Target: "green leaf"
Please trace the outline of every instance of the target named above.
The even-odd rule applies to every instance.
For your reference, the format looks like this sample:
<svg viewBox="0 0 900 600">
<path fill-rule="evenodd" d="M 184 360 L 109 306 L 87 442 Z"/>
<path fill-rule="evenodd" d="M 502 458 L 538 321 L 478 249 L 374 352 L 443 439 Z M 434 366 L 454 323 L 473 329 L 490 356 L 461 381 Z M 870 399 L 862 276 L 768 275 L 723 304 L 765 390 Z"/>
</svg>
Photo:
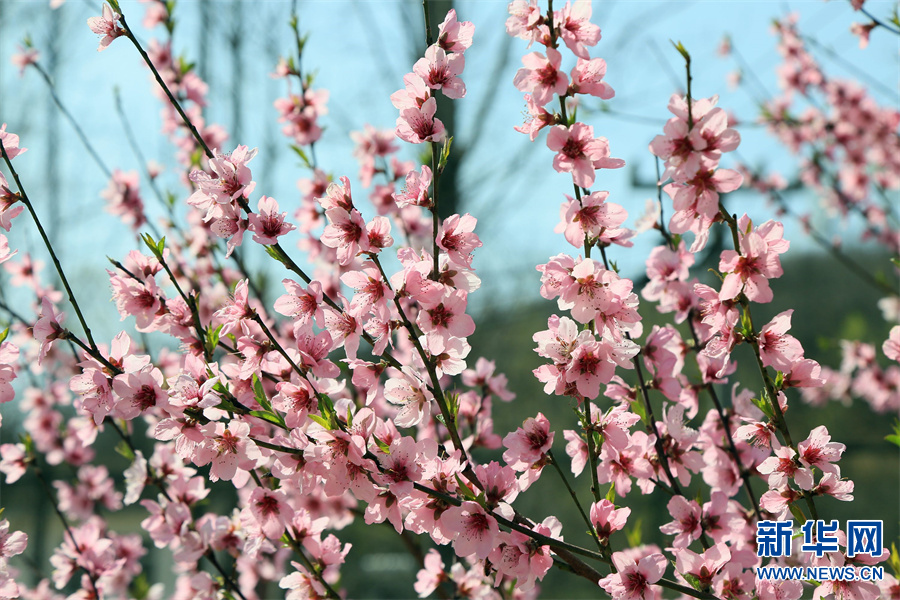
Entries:
<svg viewBox="0 0 900 600">
<path fill-rule="evenodd" d="M 642 543 L 642 519 L 638 518 L 635 522 L 633 528 L 630 530 L 625 532 L 628 543 L 628 547 L 639 547 Z"/>
<path fill-rule="evenodd" d="M 333 403 L 330 398 L 327 394 L 320 394 L 318 403 L 320 412 L 326 416 L 331 416 L 336 415 Z"/>
<path fill-rule="evenodd" d="M 686 61 L 690 61 L 690 57 L 689 53 L 684 46 L 680 41 L 677 43 L 671 40 L 670 41 L 675 48 L 681 55 Z"/>
<path fill-rule="evenodd" d="M 891 548 L 891 552 L 889 557 L 888 562 L 891 568 L 894 572 L 895 576 L 900 577 L 900 554 L 898 554 L 898 550 L 896 542 L 892 542 Z"/>
<path fill-rule="evenodd" d="M 25 452 L 28 457 L 33 457 L 35 449 L 33 438 L 30 434 L 26 434 L 20 439 L 25 447 Z"/>
<path fill-rule="evenodd" d="M 208 354 L 212 355 L 219 342 L 220 333 L 224 325 L 220 325 L 215 328 L 210 327 L 206 332 L 206 347 Z"/>
<path fill-rule="evenodd" d="M 605 497 L 609 502 L 614 502 L 616 496 L 615 491 L 615 484 L 613 481 L 610 485 L 609 489 Z"/>
<path fill-rule="evenodd" d="M 645 408 L 641 402 L 638 399 L 631 401 L 631 410 L 640 417 L 643 423 L 649 424 L 649 422 Z"/>
<path fill-rule="evenodd" d="M 141 239 L 150 250 L 157 259 L 161 259 L 161 254 L 158 248 L 158 244 L 156 240 L 148 233 L 141 233 Z"/>
<path fill-rule="evenodd" d="M 752 402 L 771 420 L 775 420 L 775 415 L 769 403 L 764 400 L 753 397 Z"/>
<path fill-rule="evenodd" d="M 699 591 L 703 591 L 702 589 L 702 585 L 699 578 L 693 574 L 687 573 L 681 573 L 685 580 L 695 589 Z"/>
<path fill-rule="evenodd" d="M 753 333 L 752 323 L 750 319 L 749 312 L 745 310 L 746 311 L 742 311 L 741 318 L 741 332 L 744 337 L 747 338 L 751 337 Z"/>
<path fill-rule="evenodd" d="M 452 419 L 455 423 L 458 413 L 460 407 L 459 394 L 455 393 L 456 394 L 447 394 L 446 399 L 447 397 L 448 410 Z"/>
<path fill-rule="evenodd" d="M 886 435 L 884 439 L 889 442 L 900 447 L 900 420 L 896 420 L 893 426 L 895 432 L 887 436 Z"/>
<path fill-rule="evenodd" d="M 790 503 L 789 507 L 792 514 L 798 521 L 801 526 L 807 521 L 806 517 L 802 511 L 795 503 Z"/>
<path fill-rule="evenodd" d="M 270 402 L 266 395 L 262 384 L 259 378 L 256 374 L 253 374 L 252 379 L 252 384 L 255 399 L 260 406 L 266 411 L 271 411 L 272 407 Z"/>
<path fill-rule="evenodd" d="M 131 597 L 135 600 L 143 600 L 148 596 L 150 589 L 150 585 L 146 575 L 142 573 L 132 580 L 130 592 L 131 592 Z"/>
<path fill-rule="evenodd" d="M 0 333 L 0 343 L 2 343 L 8 337 L 9 331 L 9 327 L 8 327 L 4 329 L 2 333 Z"/>
<path fill-rule="evenodd" d="M 268 412 L 252 410 L 248 413 L 252 416 L 262 419 L 275 425 L 281 427 L 283 424 L 280 419 L 274 415 Z"/>
<path fill-rule="evenodd" d="M 284 260 L 278 251 L 274 246 L 264 246 L 265 250 L 268 255 L 273 258 L 277 261 L 284 264 Z"/>
<path fill-rule="evenodd" d="M 309 415 L 309 418 L 321 426 L 326 429 L 332 429 L 329 422 L 321 416 L 317 415 Z"/>
<path fill-rule="evenodd" d="M 379 449 L 385 454 L 390 454 L 390 445 L 375 436 L 373 437 Z"/>
<path fill-rule="evenodd" d="M 470 488 L 464 483 L 459 474 L 454 474 L 458 485 L 457 493 L 461 494 L 468 500 L 473 501 L 477 501 L 477 499 Z"/>
<path fill-rule="evenodd" d="M 121 440 L 114 450 L 118 453 L 130 461 L 133 461 L 135 457 L 131 449 L 125 441 Z"/>
<path fill-rule="evenodd" d="M 451 136 L 444 142 L 439 160 L 437 172 L 440 173 L 443 171 L 448 161 L 451 146 L 453 141 L 453 137 Z"/>
<path fill-rule="evenodd" d="M 312 170 L 313 168 L 312 164 L 308 156 L 304 150 L 300 146 L 294 145 L 290 145 L 291 149 L 298 155 L 301 161 L 305 167 Z"/>
</svg>

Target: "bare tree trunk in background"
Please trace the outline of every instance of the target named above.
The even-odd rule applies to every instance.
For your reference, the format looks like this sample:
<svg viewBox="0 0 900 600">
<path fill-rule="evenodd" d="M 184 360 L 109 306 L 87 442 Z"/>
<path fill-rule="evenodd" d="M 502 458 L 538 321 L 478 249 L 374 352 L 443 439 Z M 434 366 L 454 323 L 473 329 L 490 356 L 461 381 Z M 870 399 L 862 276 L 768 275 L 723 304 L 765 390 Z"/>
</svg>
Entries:
<svg viewBox="0 0 900 600">
<path fill-rule="evenodd" d="M 451 158 L 448 162 L 440 178 L 438 194 L 438 213 L 442 219 L 460 211 L 459 184 L 459 166 L 464 161 L 466 148 L 455 139 L 453 144 Z M 449 10 L 454 9 L 454 0 L 429 0 L 427 5 L 429 10 L 432 33 L 436 40 L 438 33 L 437 29 Z M 456 122 L 456 103 L 452 101 L 438 101 L 436 117 L 441 120 L 451 135 L 457 133 Z M 424 55 L 425 43 L 422 41 L 417 45 L 421 50 L 415 60 Z M 419 39 L 424 40 L 424 36 Z"/>
<path fill-rule="evenodd" d="M 231 29 L 228 39 L 231 51 L 232 74 L 231 83 L 232 108 L 231 133 L 233 137 L 231 147 L 241 143 L 243 136 L 242 128 L 243 124 L 243 91 L 244 79 L 242 54 L 244 33 L 246 29 L 243 19 L 242 0 L 232 0 Z"/>
<path fill-rule="evenodd" d="M 199 77 L 209 85 L 210 83 L 210 75 L 208 67 L 209 45 L 208 43 L 210 31 L 210 0 L 199 0 L 200 29 L 199 36 L 199 45 L 197 67 Z"/>
<path fill-rule="evenodd" d="M 60 138 L 58 110 L 49 94 L 45 96 L 46 134 L 45 163 L 46 167 L 45 194 L 47 204 L 46 221 L 48 234 L 51 239 L 55 239 L 59 229 L 59 154 Z M 46 53 L 45 67 L 51 80 L 55 83 L 59 72 L 59 43 L 61 14 L 59 10 L 53 10 L 49 18 L 49 29 L 45 45 Z"/>
</svg>

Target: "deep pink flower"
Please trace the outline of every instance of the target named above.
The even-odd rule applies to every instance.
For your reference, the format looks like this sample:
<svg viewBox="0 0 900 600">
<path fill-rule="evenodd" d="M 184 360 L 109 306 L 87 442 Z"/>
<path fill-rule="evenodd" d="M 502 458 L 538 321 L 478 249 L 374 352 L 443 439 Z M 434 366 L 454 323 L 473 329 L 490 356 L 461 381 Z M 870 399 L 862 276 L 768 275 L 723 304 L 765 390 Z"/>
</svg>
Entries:
<svg viewBox="0 0 900 600">
<path fill-rule="evenodd" d="M 24 204 L 19 203 L 19 198 L 18 194 L 14 194 L 8 187 L 8 183 L 2 173 L 0 173 L 0 226 L 8 232 L 11 228 L 11 221 L 25 210 Z M 2 131 L 0 131 L 0 140 L 2 140 Z M 4 145 L 7 142 L 3 141 Z"/>
<path fill-rule="evenodd" d="M 423 79 L 425 83 L 429 88 L 442 91 L 446 97 L 456 99 L 464 97 L 466 92 L 465 84 L 459 77 L 465 67 L 465 59 L 462 53 L 447 54 L 444 49 L 437 45 L 432 45 L 426 50 L 425 57 L 418 60 L 413 67 L 413 72 Z"/>
<path fill-rule="evenodd" d="M 61 325 L 65 318 L 65 313 L 57 313 L 52 303 L 47 296 L 42 298 L 42 307 L 39 320 L 35 324 L 33 328 L 33 333 L 34 339 L 40 343 L 40 348 L 38 361 L 39 365 L 47 355 L 54 341 L 58 339 L 62 339 L 65 333 L 65 328 Z"/>
<path fill-rule="evenodd" d="M 286 527 L 291 521 L 294 515 L 294 511 L 288 503 L 288 498 L 283 492 L 270 490 L 256 486 L 253 490 L 241 515 L 241 520 L 244 527 L 254 530 L 261 531 L 266 538 L 274 540 L 280 539 Z"/>
<path fill-rule="evenodd" d="M 467 302 L 467 294 L 460 290 L 446 291 L 439 301 L 424 305 L 417 318 L 417 324 L 425 335 L 430 338 L 439 337 L 445 340 L 451 336 L 465 338 L 475 332 L 475 323 L 471 316 L 465 313 Z"/>
<path fill-rule="evenodd" d="M 825 426 L 818 426 L 810 432 L 808 438 L 797 445 L 800 462 L 809 467 L 815 467 L 826 473 L 839 474 L 838 468 L 835 464 L 840 458 L 846 447 L 843 443 L 830 442 L 831 438 Z"/>
<path fill-rule="evenodd" d="M 87 24 L 92 31 L 97 34 L 103 36 L 98 47 L 98 51 L 102 51 L 107 48 L 112 41 L 118 37 L 125 35 L 125 31 L 118 23 L 121 15 L 113 11 L 108 4 L 103 4 L 101 17 L 92 17 L 87 20 Z"/>
<path fill-rule="evenodd" d="M 413 427 L 430 416 L 430 407 L 432 396 L 423 382 L 419 380 L 414 371 L 408 367 L 404 367 L 399 376 L 392 377 L 385 383 L 384 394 L 386 400 L 391 403 L 400 406 L 400 411 L 394 419 L 395 424 L 400 427 Z"/>
<path fill-rule="evenodd" d="M 40 53 L 36 48 L 30 47 L 24 47 L 20 45 L 18 48 L 18 52 L 14 53 L 11 58 L 11 63 L 20 69 L 19 73 L 20 77 L 24 75 L 25 70 L 30 65 L 37 63 L 40 57 Z"/>
<path fill-rule="evenodd" d="M 6 130 L 7 124 L 3 123 L 0 127 L 0 142 L 2 142 L 3 148 L 10 160 L 27 151 L 27 148 L 19 148 L 20 139 L 19 136 Z M 5 179 L 3 179 L 3 187 L 8 189 L 8 187 Z"/>
<path fill-rule="evenodd" d="M 475 27 L 473 23 L 466 21 L 458 21 L 455 9 L 450 9 L 442 22 L 439 26 L 437 43 L 444 51 L 462 53 L 470 47 L 473 41 Z"/>
<path fill-rule="evenodd" d="M 19 349 L 12 342 L 0 342 L 0 404 L 8 402 L 14 398 L 16 393 L 12 386 L 12 380 L 16 378 L 16 362 L 19 357 Z"/>
<path fill-rule="evenodd" d="M 679 573 L 696 577 L 704 588 L 711 586 L 714 578 L 732 558 L 731 552 L 725 543 L 721 542 L 705 550 L 701 556 L 685 548 L 679 548 L 674 551 L 676 558 L 676 569 Z"/>
<path fill-rule="evenodd" d="M 542 23 L 543 16 L 537 0 L 513 0 L 508 6 L 509 16 L 505 24 L 508 35 L 521 38 L 529 41 L 529 48 L 534 41 L 539 41 L 549 43 L 550 32 L 548 27 Z"/>
<path fill-rule="evenodd" d="M 19 480 L 26 471 L 26 460 L 27 456 L 24 444 L 7 444 L 0 445 L 0 470 L 6 477 L 6 483 L 11 484 Z"/>
<path fill-rule="evenodd" d="M 784 373 L 789 373 L 795 364 L 803 358 L 803 349 L 799 341 L 786 333 L 790 328 L 793 309 L 778 314 L 760 330 L 758 340 L 760 353 L 763 364 L 774 368 Z"/>
<path fill-rule="evenodd" d="M 520 428 L 504 437 L 503 444 L 507 449 L 503 455 L 503 460 L 513 468 L 520 471 L 525 470 L 541 460 L 551 448 L 555 433 L 550 431 L 550 423 L 542 413 L 538 413 L 535 417 L 527 419 Z"/>
<path fill-rule="evenodd" d="M 126 420 L 131 420 L 137 417 L 142 413 L 154 407 L 163 407 L 167 404 L 168 396 L 162 389 L 163 377 L 158 368 L 148 366 L 134 373 L 126 373 L 116 376 L 113 381 L 113 389 L 119 399 L 116 405 L 116 412 L 118 416 Z"/>
<path fill-rule="evenodd" d="M 450 264 L 468 268 L 472 262 L 472 251 L 482 246 L 482 242 L 474 231 L 478 219 L 467 213 L 463 215 L 452 215 L 443 221 L 437 236 L 437 243 L 439 247 L 447 252 Z"/>
<path fill-rule="evenodd" d="M 323 296 L 322 284 L 316 280 L 311 281 L 305 290 L 299 283 L 285 278 L 282 282 L 288 293 L 281 296 L 275 301 L 274 310 L 280 314 L 295 319 L 295 329 L 304 327 L 313 321 L 320 327 L 324 327 Z"/>
<path fill-rule="evenodd" d="M 767 280 L 780 277 L 783 273 L 779 257 L 779 248 L 772 248 L 763 236 L 759 228 L 740 236 L 740 254 L 733 250 L 726 250 L 722 252 L 719 269 L 725 276 L 720 293 L 721 300 L 730 300 L 736 298 L 743 292 L 749 300 L 762 303 L 772 302 L 773 294 Z"/>
<path fill-rule="evenodd" d="M 539 131 L 543 128 L 552 125 L 556 123 L 556 118 L 554 114 L 548 111 L 542 106 L 535 102 L 531 94 L 525 94 L 525 99 L 528 113 L 525 118 L 523 125 L 513 127 L 515 130 L 529 135 L 531 141 L 535 140 Z"/>
<path fill-rule="evenodd" d="M 612 560 L 618 572 L 608 575 L 599 581 L 599 585 L 616 600 L 644 600 L 651 589 L 650 585 L 658 581 L 665 572 L 667 562 L 664 556 L 659 553 L 651 554 L 642 558 L 637 562 L 622 552 L 615 552 L 612 556 Z"/>
<path fill-rule="evenodd" d="M 553 98 L 554 94 L 562 96 L 566 93 L 568 86 L 568 76 L 560 69 L 561 59 L 561 54 L 553 48 L 547 48 L 547 56 L 535 52 L 525 55 L 522 60 L 525 66 L 517 71 L 514 80 L 514 84 L 517 89 L 531 94 L 534 102 L 539 106 L 543 106 L 549 103 Z"/>
<path fill-rule="evenodd" d="M 201 427 L 207 438 L 203 445 L 197 446 L 193 460 L 194 464 L 201 466 L 211 463 L 210 474 L 210 480 L 215 482 L 221 479 L 228 481 L 234 481 L 236 487 L 241 487 L 249 478 L 248 471 L 254 468 L 261 455 L 256 444 L 249 440 L 250 428 L 246 423 L 233 421 L 227 425 L 220 422 L 213 422 Z M 239 479 L 235 480 L 236 475 Z"/>
<path fill-rule="evenodd" d="M 322 235 L 321 242 L 328 247 L 337 249 L 338 260 L 341 265 L 348 265 L 360 252 L 367 252 L 370 248 L 365 222 L 360 212 L 353 207 L 349 212 L 342 208 L 332 208 L 325 211 L 329 223 Z"/>
<path fill-rule="evenodd" d="M 140 195 L 140 185 L 137 171 L 123 172 L 117 168 L 113 173 L 107 189 L 101 192 L 101 197 L 107 201 L 106 211 L 120 218 L 137 231 L 146 221 L 143 201 Z"/>
<path fill-rule="evenodd" d="M 602 244 L 610 244 L 614 243 L 626 246 L 633 245 L 628 239 L 634 233 L 629 230 L 621 227 L 628 215 L 627 211 L 617 203 L 606 202 L 609 192 L 598 191 L 582 197 L 579 201 L 567 195 L 568 201 L 562 204 L 560 212 L 561 220 L 554 231 L 558 233 L 563 232 L 568 242 L 578 248 L 582 248 L 586 237 Z"/>
<path fill-rule="evenodd" d="M 887 358 L 900 362 L 900 325 L 899 325 L 892 328 L 888 339 L 884 343 L 882 347 L 884 353 Z"/>
<path fill-rule="evenodd" d="M 396 123 L 396 135 L 405 141 L 415 144 L 423 143 L 427 141 L 436 142 L 442 142 L 446 137 L 446 131 L 442 122 L 434 117 L 436 110 L 436 100 L 431 96 L 419 107 L 415 106 L 402 109 Z"/>
<path fill-rule="evenodd" d="M 669 513 L 675 520 L 660 527 L 660 531 L 667 535 L 675 535 L 673 542 L 673 548 L 685 548 L 694 540 L 700 538 L 702 534 L 701 521 L 701 510 L 696 501 L 687 499 L 682 496 L 673 496 L 669 501 L 667 506 Z"/>
<path fill-rule="evenodd" d="M 573 6 L 568 0 L 563 8 L 555 13 L 554 20 L 557 24 L 559 35 L 571 51 L 581 59 L 588 59 L 589 55 L 586 46 L 595 46 L 601 38 L 601 31 L 599 26 L 590 22 L 592 9 L 590 0 L 576 0 Z"/>
<path fill-rule="evenodd" d="M 620 159 L 610 158 L 609 144 L 605 137 L 594 138 L 593 128 L 577 121 L 571 128 L 561 125 L 556 125 L 551 129 L 547 139 L 547 146 L 558 154 L 554 157 L 553 166 L 557 172 L 572 172 L 574 184 L 587 189 L 593 185 L 595 178 L 595 170 L 601 168 L 621 168 L 625 163 Z"/>
<path fill-rule="evenodd" d="M 574 93 L 586 94 L 608 100 L 616 96 L 613 88 L 603 80 L 607 66 L 603 59 L 597 58 L 588 60 L 580 58 L 571 72 L 571 79 L 570 90 Z"/>
<path fill-rule="evenodd" d="M 810 490 L 813 485 L 813 475 L 811 470 L 800 466 L 795 461 L 796 454 L 788 445 L 776 448 L 774 455 L 768 458 L 758 465 L 757 471 L 764 475 L 768 475 L 768 484 L 771 489 L 778 489 L 786 485 L 791 478 L 802 490 Z"/>
<path fill-rule="evenodd" d="M 398 207 L 402 208 L 410 205 L 426 207 L 431 207 L 431 201 L 429 195 L 429 191 L 432 181 L 432 170 L 426 165 L 422 165 L 421 172 L 413 170 L 406 175 L 405 186 L 401 192 L 392 194 L 392 196 Z"/>
<path fill-rule="evenodd" d="M 417 580 L 414 585 L 414 589 L 418 594 L 420 598 L 425 598 L 431 595 L 447 577 L 444 571 L 444 565 L 439 552 L 432 547 L 425 556 L 423 562 L 423 568 L 418 571 L 417 576 Z"/>
<path fill-rule="evenodd" d="M 277 202 L 274 198 L 263 196 L 259 199 L 257 212 L 249 214 L 249 230 L 254 233 L 253 241 L 265 245 L 272 245 L 278 242 L 277 238 L 286 234 L 297 227 L 285 221 L 286 213 L 278 213 L 279 207 Z"/>
<path fill-rule="evenodd" d="M 539 546 L 526 534 L 517 531 L 513 531 L 509 533 L 501 532 L 498 537 L 500 544 L 487 556 L 490 563 L 496 567 L 498 574 L 515 581 L 517 592 L 527 592 L 534 589 L 535 582 L 542 579 L 546 573 L 553 565 L 553 559 L 548 545 Z M 562 526 L 556 517 L 550 516 L 541 523 L 534 526 L 534 531 L 552 538 L 559 538 Z"/>
<path fill-rule="evenodd" d="M 194 170 L 189 177 L 199 188 L 187 199 L 188 204 L 207 211 L 203 219 L 207 221 L 223 216 L 215 204 L 228 205 L 239 198 L 247 198 L 255 187 L 251 172 L 247 164 L 257 155 L 257 149 L 250 149 L 246 146 L 239 144 L 231 154 L 220 154 L 218 150 L 214 150 L 214 157 L 208 160 L 210 173 L 200 170 Z"/>
<path fill-rule="evenodd" d="M 602 500 L 593 504 L 590 510 L 590 520 L 596 531 L 601 543 L 606 543 L 609 537 L 612 532 L 624 529 L 628 518 L 631 513 L 631 509 L 627 507 L 616 509 L 614 504 L 610 501 L 606 499 Z"/>
<path fill-rule="evenodd" d="M 495 546 L 499 530 L 498 524 L 495 518 L 490 515 L 476 502 L 467 501 L 458 506 L 453 506 L 446 510 L 440 518 L 442 530 L 453 534 L 453 547 L 457 555 L 461 557 L 467 557 L 474 554 L 480 559 L 486 558 Z"/>
</svg>

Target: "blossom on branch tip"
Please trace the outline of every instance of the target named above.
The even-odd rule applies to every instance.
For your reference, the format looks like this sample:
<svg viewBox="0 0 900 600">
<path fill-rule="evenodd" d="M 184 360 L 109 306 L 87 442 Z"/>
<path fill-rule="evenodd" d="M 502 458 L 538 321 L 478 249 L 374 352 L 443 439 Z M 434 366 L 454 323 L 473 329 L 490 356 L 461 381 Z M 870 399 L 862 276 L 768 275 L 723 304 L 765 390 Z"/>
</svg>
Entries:
<svg viewBox="0 0 900 600">
<path fill-rule="evenodd" d="M 438 29 L 437 43 L 441 48 L 447 52 L 457 52 L 461 54 L 465 52 L 472 44 L 475 27 L 473 23 L 468 21 L 458 21 L 455 9 L 450 9 Z"/>
<path fill-rule="evenodd" d="M 87 20 L 88 27 L 96 34 L 103 36 L 98 47 L 98 51 L 102 51 L 108 47 L 112 41 L 118 37 L 125 35 L 125 31 L 118 22 L 122 16 L 118 13 L 113 11 L 108 4 L 103 3 L 102 14 L 100 17 L 92 17 Z"/>
</svg>

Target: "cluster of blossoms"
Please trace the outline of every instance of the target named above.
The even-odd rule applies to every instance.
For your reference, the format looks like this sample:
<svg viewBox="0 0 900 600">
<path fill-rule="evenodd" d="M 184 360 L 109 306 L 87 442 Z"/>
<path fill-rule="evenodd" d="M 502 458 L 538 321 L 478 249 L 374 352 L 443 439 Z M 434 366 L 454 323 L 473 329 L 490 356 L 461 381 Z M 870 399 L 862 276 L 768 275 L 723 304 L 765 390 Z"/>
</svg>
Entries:
<svg viewBox="0 0 900 600">
<path fill-rule="evenodd" d="M 777 69 L 782 94 L 763 105 L 761 120 L 778 139 L 799 158 L 800 183 L 814 191 L 821 209 L 809 214 L 800 213 L 787 204 L 784 190 L 789 184 L 777 173 L 765 175 L 742 168 L 752 186 L 769 197 L 779 211 L 797 218 L 817 242 L 841 258 L 843 242 L 829 239 L 818 230 L 823 214 L 848 220 L 852 217 L 862 221 L 862 240 L 876 244 L 892 255 L 900 252 L 900 239 L 894 226 L 897 217 L 895 204 L 890 196 L 900 189 L 897 128 L 900 123 L 900 112 L 895 107 L 880 105 L 858 82 L 829 78 L 809 49 L 809 42 L 799 29 L 797 15 L 792 15 L 775 23 L 773 29 L 778 38 L 778 49 L 784 61 Z M 831 399 L 849 402 L 853 397 L 865 400 L 877 412 L 895 412 L 900 404 L 896 366 L 879 366 L 874 345 L 846 340 L 841 343 L 843 359 L 839 368 L 818 368 L 805 361 L 804 368 L 811 378 L 824 380 L 824 386 L 807 387 L 803 391 L 803 400 L 818 406 Z M 885 296 L 878 304 L 885 319 L 890 323 L 900 322 L 900 294 L 888 284 L 868 278 Z M 865 267 L 855 265 L 856 275 L 867 275 Z M 861 9 L 862 2 L 854 2 L 854 8 Z"/>
<path fill-rule="evenodd" d="M 778 49 L 784 60 L 778 70 L 781 95 L 767 102 L 761 119 L 784 145 L 800 158 L 799 172 L 801 183 L 814 190 L 825 210 L 843 217 L 853 214 L 859 215 L 865 222 L 863 238 L 877 242 L 893 254 L 900 253 L 900 238 L 889 220 L 896 217 L 896 208 L 887 194 L 900 190 L 900 143 L 896 134 L 900 121 L 900 111 L 894 106 L 880 106 L 866 89 L 856 82 L 827 77 L 812 54 L 798 29 L 796 15 L 776 22 L 774 30 L 778 38 Z"/>
<path fill-rule="evenodd" d="M 871 344 L 844 340 L 841 344 L 843 358 L 839 369 L 822 367 L 820 376 L 826 382 L 823 387 L 804 390 L 804 400 L 815 406 L 823 406 L 829 399 L 848 403 L 855 397 L 866 401 L 874 412 L 885 414 L 896 414 L 900 407 L 900 367 L 894 363 L 884 367 L 879 364 L 875 347 Z M 900 360 L 897 341 L 900 337 L 900 324 L 891 330 L 890 338 L 883 343 L 883 354 L 889 359 L 896 361 Z"/>
<path fill-rule="evenodd" d="M 742 185 L 742 175 L 736 171 L 718 167 L 722 154 L 736 149 L 740 142 L 739 133 L 729 126 L 728 115 L 722 108 L 716 107 L 717 97 L 690 101 L 676 94 L 671 97 L 668 108 L 674 116 L 667 121 L 663 135 L 656 136 L 650 145 L 650 152 L 666 162 L 662 180 L 672 180 L 662 188 L 672 199 L 674 212 L 667 227 L 673 234 L 694 233 L 695 238 L 690 250 L 697 253 L 706 246 L 711 225 L 718 219 L 720 194 L 734 191 Z"/>
<path fill-rule="evenodd" d="M 36 299 L 33 322 L 19 317 L 0 338 L 0 404 L 14 399 L 12 382 L 23 369 L 33 381 L 18 402 L 27 415 L 22 442 L 0 445 L 0 469 L 9 484 L 66 462 L 75 473 L 47 488 L 67 533 L 50 558 L 54 573 L 32 590 L 14 580 L 6 559 L 25 550 L 26 537 L 0 520 L 0 597 L 58 598 L 50 589 L 75 590 L 68 598 L 257 598 L 267 582 L 277 583 L 288 599 L 335 598 L 350 545 L 337 536 L 356 519 L 429 538 L 436 546 L 423 555 L 414 590 L 422 597 L 451 590 L 454 596 L 492 599 L 537 597 L 539 583 L 557 560 L 619 600 L 661 598 L 663 586 L 690 596 L 739 600 L 799 600 L 805 591 L 801 583 L 755 581 L 752 570 L 764 562 L 755 545 L 755 522 L 786 517 L 824 495 L 851 501 L 854 483 L 842 478 L 838 462 L 846 448 L 820 426 L 794 446 L 784 417 L 789 387 L 817 394 L 827 377 L 789 332 L 793 310 L 784 311 L 756 331 L 749 306 L 774 300 L 769 280 L 782 276 L 780 256 L 789 249 L 780 223 L 729 215 L 719 195 L 740 187 L 741 174 L 717 167 L 722 153 L 734 150 L 740 140 L 714 99 L 671 98 L 672 118 L 650 147 L 665 163 L 666 190 L 676 207 L 663 243 L 650 254 L 643 297 L 675 320 L 644 332 L 634 283 L 609 266 L 607 249 L 632 246 L 625 209 L 592 189 L 599 169 L 623 167 L 589 125 L 568 118 L 569 100 L 612 99 L 604 61 L 588 53 L 601 39 L 587 0 L 542 14 L 536 0 L 512 1 L 507 33 L 545 47 L 526 56 L 513 84 L 525 94 L 530 120 L 517 129 L 535 141 L 545 127 L 554 170 L 572 175 L 574 196 L 565 196 L 556 230 L 584 255 L 557 254 L 539 267 L 542 295 L 564 311 L 533 337 L 544 364 L 534 371 L 547 393 L 573 399 L 582 428 L 562 430 L 573 474 L 590 476 L 592 501 L 581 512 L 597 552 L 565 542 L 557 516 L 531 520 L 512 506 L 554 463 L 556 433 L 540 411 L 506 436 L 493 431 L 493 402 L 515 398 L 490 360 L 469 358 L 475 322 L 465 310 L 479 284 L 473 254 L 481 245 L 473 215 L 438 216 L 440 178 L 450 154 L 449 133 L 437 116 L 438 89 L 449 100 L 464 97 L 463 69 L 475 28 L 451 10 L 391 101 L 400 112 L 393 131 L 368 126 L 353 134 L 361 188 L 368 189 L 376 214 L 368 220 L 354 199 L 349 176 L 332 177 L 315 160 L 328 94 L 301 73 L 302 37 L 295 56 L 279 61 L 275 74 L 301 87 L 276 103 L 285 135 L 313 175 L 298 182 L 301 196 L 293 225 L 271 197 L 261 196 L 252 211 L 254 149 L 241 145 L 223 154 L 224 129 L 203 125 L 206 85 L 182 59 L 171 59 L 172 3 L 149 1 L 144 25 L 166 27 L 168 43 L 151 40 L 148 64 L 161 84 L 165 126 L 183 167 L 188 229 L 179 231 L 173 214 L 164 239 L 143 238 L 150 254 L 133 250 L 108 273 L 116 309 L 141 337 L 120 332 L 108 344 L 95 342 L 61 268 L 59 274 L 85 336 L 69 331 L 60 292 L 41 281 L 39 264 L 15 253 L 0 234 L 0 259 L 16 286 Z M 132 506 L 143 507 L 141 529 L 156 547 L 170 550 L 177 574 L 172 592 L 159 585 L 138 591 L 144 546 L 140 534 L 118 534 L 100 515 Z M 672 520 L 660 527 L 670 546 L 637 543 L 618 552 L 632 510 L 619 504 L 635 487 L 643 494 L 664 494 Z M 290 272 L 281 295 L 269 305 L 236 251 L 246 233 Z M 741 343 L 753 348 L 763 377 L 762 400 L 735 384 L 730 408 L 722 409 L 715 391 L 736 368 L 731 351 Z M 735 247 L 720 254 L 718 290 L 691 278 L 690 269 L 716 221 L 730 227 Z M 147 224 L 136 175 L 115 172 L 105 195 L 111 210 L 136 230 Z M 115 434 L 129 462 L 121 492 L 93 447 L 99 438 Z M 834 566 L 881 563 L 889 553 L 849 556 L 839 551 L 816 557 L 783 556 L 775 564 Z M 5 230 L 30 201 L 16 176 L 16 193 L 0 173 L 0 224 Z M 867 582 L 816 582 L 816 598 L 874 598 L 880 591 Z M 115 1 L 89 23 L 104 47 L 127 32 Z M 400 161 L 395 137 L 412 144 L 430 143 L 431 164 Z M 280 239 L 294 231 L 314 266 L 312 277 L 291 258 Z M 23 150 L 3 125 L 0 131 L 7 167 Z M 848 352 L 847 369 L 874 369 L 862 347 Z M 228 491 L 238 499 L 230 512 L 218 513 L 212 499 Z M 899 326 L 882 348 L 889 359 L 900 360 Z M 700 413 L 701 391 L 713 397 L 716 408 Z M 477 461 L 473 451 L 497 451 L 500 460 Z M 872 375 L 895 393 L 897 376 Z M 602 574 L 573 554 L 573 550 L 604 565 Z M 700 478 L 706 487 L 693 499 L 687 489 Z M 615 367 L 635 371 L 636 383 L 626 382 Z M 564 48 L 572 54 L 573 69 L 562 71 Z M 696 235 L 690 250 L 679 236 L 689 230 Z M 744 488 L 752 502 L 748 508 L 735 499 Z M 170 344 L 153 353 L 148 338 Z M 697 363 L 699 382 L 690 378 L 689 362 Z M 223 253 L 210 233 L 228 240 Z M 758 501 L 751 483 L 767 486 Z M 151 443 L 136 443 L 144 429 Z M 652 409 L 661 396 L 661 419 Z"/>
</svg>

